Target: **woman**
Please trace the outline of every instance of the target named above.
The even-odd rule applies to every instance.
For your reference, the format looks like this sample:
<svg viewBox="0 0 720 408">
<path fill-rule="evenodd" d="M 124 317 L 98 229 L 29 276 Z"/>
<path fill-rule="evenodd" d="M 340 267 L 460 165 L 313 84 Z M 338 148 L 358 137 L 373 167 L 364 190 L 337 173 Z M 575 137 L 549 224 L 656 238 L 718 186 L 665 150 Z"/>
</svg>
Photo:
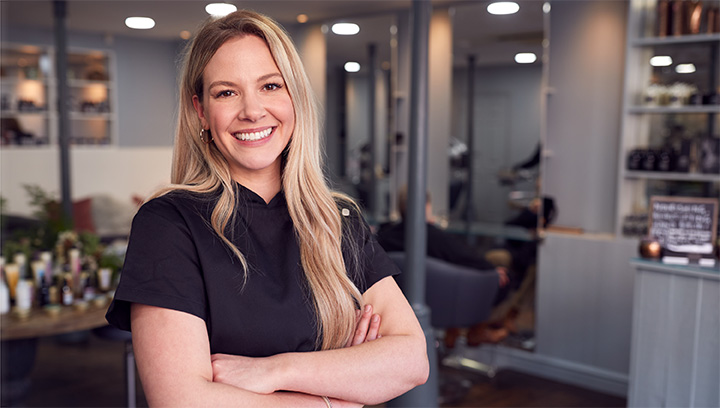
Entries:
<svg viewBox="0 0 720 408">
<path fill-rule="evenodd" d="M 174 152 L 171 187 L 157 194 L 140 209 L 134 220 L 123 275 L 107 317 L 117 327 L 132 330 L 138 369 L 149 404 L 153 406 L 353 406 L 382 403 L 426 381 L 428 366 L 424 336 L 412 310 L 392 279 L 397 270 L 372 238 L 366 225 L 350 201 L 332 195 L 321 173 L 318 117 L 308 80 L 292 42 L 275 22 L 254 12 L 240 11 L 205 24 L 188 48 L 180 88 L 180 114 Z"/>
</svg>

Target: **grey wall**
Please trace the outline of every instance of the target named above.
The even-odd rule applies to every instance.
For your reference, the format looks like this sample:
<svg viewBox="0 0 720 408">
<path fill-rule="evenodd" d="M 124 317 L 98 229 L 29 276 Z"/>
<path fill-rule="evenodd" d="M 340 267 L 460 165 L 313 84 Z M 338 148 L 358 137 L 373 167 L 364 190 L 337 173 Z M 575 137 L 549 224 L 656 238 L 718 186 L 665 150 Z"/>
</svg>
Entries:
<svg viewBox="0 0 720 408">
<path fill-rule="evenodd" d="M 550 16 L 549 86 L 553 89 L 548 99 L 546 148 L 551 152 L 543 167 L 543 192 L 555 198 L 558 211 L 556 224 L 583 228 L 587 232 L 614 232 L 617 162 L 621 116 L 626 28 L 627 1 L 607 1 L 553 1 Z"/>
<path fill-rule="evenodd" d="M 115 88 L 110 92 L 116 92 L 117 103 L 116 112 L 118 120 L 117 145 L 123 147 L 171 146 L 174 135 L 177 99 L 176 60 L 182 45 L 174 41 L 161 41 L 118 36 L 108 37 L 96 34 L 68 33 L 68 47 L 100 50 L 114 53 L 115 66 L 110 68 L 115 77 Z M 53 33 L 45 30 L 34 30 L 10 27 L 3 30 L 3 42 L 9 43 L 53 46 Z"/>
</svg>

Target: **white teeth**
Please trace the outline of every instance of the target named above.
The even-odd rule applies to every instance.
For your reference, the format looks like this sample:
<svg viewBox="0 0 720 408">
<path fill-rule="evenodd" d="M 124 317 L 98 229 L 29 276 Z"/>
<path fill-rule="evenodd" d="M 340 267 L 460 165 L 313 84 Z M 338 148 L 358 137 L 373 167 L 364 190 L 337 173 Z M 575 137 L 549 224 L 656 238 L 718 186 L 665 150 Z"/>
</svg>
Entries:
<svg viewBox="0 0 720 408">
<path fill-rule="evenodd" d="M 262 139 L 269 136 L 272 132 L 273 128 L 268 128 L 262 131 L 246 133 L 238 133 L 234 134 L 235 138 L 242 141 L 254 141 Z"/>
</svg>

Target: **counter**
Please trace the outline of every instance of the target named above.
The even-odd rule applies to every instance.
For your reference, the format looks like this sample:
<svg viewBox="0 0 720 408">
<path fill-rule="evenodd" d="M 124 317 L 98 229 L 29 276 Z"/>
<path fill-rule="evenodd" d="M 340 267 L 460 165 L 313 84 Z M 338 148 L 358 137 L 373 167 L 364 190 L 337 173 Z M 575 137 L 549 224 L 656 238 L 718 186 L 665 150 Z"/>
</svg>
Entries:
<svg viewBox="0 0 720 408">
<path fill-rule="evenodd" d="M 668 406 L 699 407 L 720 406 L 720 309 L 720 267 L 680 266 L 670 265 L 635 258 L 631 263 L 636 272 L 635 281 L 628 407 Z"/>
</svg>

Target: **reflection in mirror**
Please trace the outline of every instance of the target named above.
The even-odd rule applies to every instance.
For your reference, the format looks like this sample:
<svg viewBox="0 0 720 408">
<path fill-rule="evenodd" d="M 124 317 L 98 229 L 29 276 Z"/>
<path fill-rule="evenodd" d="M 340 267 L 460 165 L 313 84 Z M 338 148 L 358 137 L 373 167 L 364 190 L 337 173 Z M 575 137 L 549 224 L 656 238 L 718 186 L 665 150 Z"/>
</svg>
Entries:
<svg viewBox="0 0 720 408">
<path fill-rule="evenodd" d="M 536 1 L 519 1 L 519 12 L 511 15 L 490 15 L 482 2 L 456 6 L 453 23 L 454 47 L 452 130 L 449 149 L 450 175 L 449 181 L 448 230 L 462 236 L 494 265 L 508 268 L 511 282 L 501 290 L 491 322 L 506 333 L 488 335 L 488 339 L 501 337 L 504 344 L 531 350 L 534 346 L 534 294 L 537 245 L 537 226 L 552 219 L 555 207 L 551 198 L 540 196 L 540 161 L 542 153 L 544 4 Z"/>
</svg>

